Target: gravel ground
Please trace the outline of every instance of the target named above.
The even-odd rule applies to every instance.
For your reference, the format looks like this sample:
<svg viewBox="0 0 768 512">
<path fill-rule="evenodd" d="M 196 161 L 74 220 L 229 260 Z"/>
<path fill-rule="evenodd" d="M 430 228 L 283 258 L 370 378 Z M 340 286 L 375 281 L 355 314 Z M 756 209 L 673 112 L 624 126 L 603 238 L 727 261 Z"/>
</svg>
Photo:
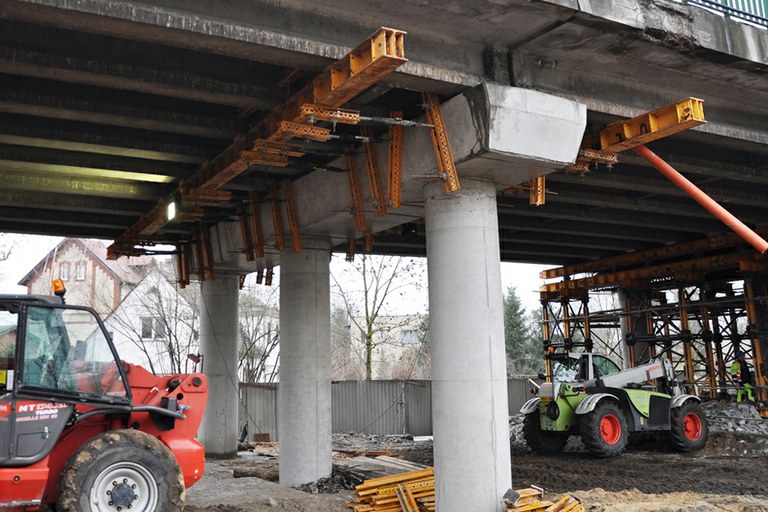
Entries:
<svg viewBox="0 0 768 512">
<path fill-rule="evenodd" d="M 710 441 L 705 451 L 689 454 L 676 453 L 663 443 L 652 442 L 633 448 L 617 458 L 596 459 L 586 452 L 578 439 L 572 438 L 565 452 L 559 456 L 534 455 L 524 444 L 519 415 L 511 419 L 511 435 L 513 488 L 535 485 L 545 488 L 552 498 L 568 493 L 580 497 L 588 511 L 647 512 L 712 512 L 725 510 L 735 512 L 768 511 L 768 420 L 761 420 L 754 408 L 739 404 L 712 403 L 705 405 L 711 429 Z M 272 445 L 229 461 L 209 462 L 203 481 L 188 491 L 188 510 L 195 512 L 209 511 L 230 512 L 266 512 L 278 510 L 325 512 L 346 511 L 342 503 L 351 497 L 351 491 L 334 494 L 311 494 L 263 480 L 275 478 L 277 473 L 276 445 Z M 336 434 L 334 438 L 334 450 L 385 450 L 423 464 L 432 464 L 432 441 L 417 442 L 398 436 L 382 438 L 357 434 Z M 259 478 L 232 478 L 233 470 L 240 468 L 262 472 Z"/>
</svg>

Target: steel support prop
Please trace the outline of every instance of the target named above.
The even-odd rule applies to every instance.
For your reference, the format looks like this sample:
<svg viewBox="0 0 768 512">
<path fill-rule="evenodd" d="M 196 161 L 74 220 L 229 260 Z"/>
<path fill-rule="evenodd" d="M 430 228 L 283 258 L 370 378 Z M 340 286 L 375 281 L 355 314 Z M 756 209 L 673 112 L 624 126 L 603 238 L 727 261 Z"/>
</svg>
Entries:
<svg viewBox="0 0 768 512">
<path fill-rule="evenodd" d="M 762 254 L 768 252 L 768 242 L 725 209 L 689 180 L 650 150 L 646 146 L 640 145 L 632 149 L 647 161 L 716 217 L 724 223 Z"/>
</svg>

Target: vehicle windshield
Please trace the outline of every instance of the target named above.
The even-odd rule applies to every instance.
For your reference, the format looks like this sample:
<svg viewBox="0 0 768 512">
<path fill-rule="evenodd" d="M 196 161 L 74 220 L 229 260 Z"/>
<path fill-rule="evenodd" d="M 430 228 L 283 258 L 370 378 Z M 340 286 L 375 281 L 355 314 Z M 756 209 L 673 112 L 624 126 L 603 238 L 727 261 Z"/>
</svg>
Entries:
<svg viewBox="0 0 768 512">
<path fill-rule="evenodd" d="M 13 387 L 13 378 L 17 328 L 18 320 L 18 315 L 13 312 L 4 310 L 0 312 L 0 397 L 11 391 Z"/>
<path fill-rule="evenodd" d="M 553 365 L 553 381 L 558 382 L 572 382 L 576 381 L 579 370 L 579 359 L 568 357 L 561 360 L 556 360 Z"/>
<path fill-rule="evenodd" d="M 553 365 L 553 380 L 557 382 L 571 382 L 584 381 L 589 378 L 589 355 L 587 354 L 578 357 L 572 354 L 563 359 L 556 360 Z M 594 378 L 600 378 L 620 372 L 620 368 L 612 361 L 603 355 L 594 354 L 592 356 L 593 372 Z"/>
<path fill-rule="evenodd" d="M 127 396 L 126 389 L 121 379 L 114 356 L 94 314 L 87 309 L 52 307 L 28 306 L 24 336 L 23 363 L 20 387 L 32 390 L 49 390 L 61 394 L 114 399 L 118 400 Z"/>
</svg>

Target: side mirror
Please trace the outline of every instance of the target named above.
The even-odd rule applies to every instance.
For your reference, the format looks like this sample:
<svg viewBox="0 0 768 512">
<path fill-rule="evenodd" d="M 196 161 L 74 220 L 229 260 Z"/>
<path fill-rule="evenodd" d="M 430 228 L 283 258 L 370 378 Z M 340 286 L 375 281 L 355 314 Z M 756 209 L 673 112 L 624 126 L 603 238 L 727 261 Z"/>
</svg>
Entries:
<svg viewBox="0 0 768 512">
<path fill-rule="evenodd" d="M 546 379 L 546 375 L 542 373 L 539 373 L 537 376 L 537 378 L 541 380 L 545 380 Z"/>
</svg>

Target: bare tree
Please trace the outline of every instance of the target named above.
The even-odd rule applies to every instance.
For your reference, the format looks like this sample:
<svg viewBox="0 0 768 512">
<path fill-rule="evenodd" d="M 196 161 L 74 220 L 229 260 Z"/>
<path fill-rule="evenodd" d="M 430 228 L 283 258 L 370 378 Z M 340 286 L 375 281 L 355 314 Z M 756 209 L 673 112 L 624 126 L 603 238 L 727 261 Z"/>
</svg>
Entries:
<svg viewBox="0 0 768 512">
<path fill-rule="evenodd" d="M 0 233 L 0 262 L 8 260 L 15 246 L 15 242 L 12 238 L 8 233 Z"/>
<path fill-rule="evenodd" d="M 335 292 L 343 304 L 352 327 L 360 335 L 365 371 L 365 379 L 370 380 L 373 375 L 373 353 L 377 346 L 388 342 L 387 333 L 399 329 L 404 325 L 388 323 L 384 325 L 377 321 L 393 303 L 406 301 L 408 293 L 419 290 L 424 275 L 424 262 L 419 259 L 389 256 L 375 256 L 361 255 L 356 261 L 345 267 L 340 276 L 331 273 L 335 288 Z M 412 320 L 404 316 L 404 323 Z M 349 343 L 354 347 L 354 337 Z"/>
<path fill-rule="evenodd" d="M 363 378 L 365 374 L 364 367 L 364 360 L 361 350 L 357 350 L 352 341 L 352 325 L 347 312 L 344 308 L 337 308 L 333 310 L 331 317 L 331 376 L 332 380 L 359 380 Z"/>
<path fill-rule="evenodd" d="M 240 315 L 240 328 L 241 339 L 239 351 L 239 371 L 241 382 L 274 382 L 278 375 L 279 363 L 279 318 L 277 306 L 277 287 L 246 287 L 241 292 L 239 297 Z"/>
<path fill-rule="evenodd" d="M 413 343 L 405 347 L 392 369 L 392 378 L 399 380 L 431 380 L 431 354 L 429 336 L 429 319 L 428 315 L 419 315 L 419 320 L 418 327 L 412 332 L 413 336 Z"/>
<path fill-rule="evenodd" d="M 176 285 L 171 283 L 158 271 L 154 270 L 125 298 L 121 304 L 104 322 L 112 333 L 121 353 L 131 357 L 131 352 L 142 355 L 142 363 L 154 374 L 185 373 L 194 370 L 194 364 L 187 356 L 198 352 L 199 320 L 199 287 L 194 285 L 188 286 L 183 293 Z"/>
</svg>

